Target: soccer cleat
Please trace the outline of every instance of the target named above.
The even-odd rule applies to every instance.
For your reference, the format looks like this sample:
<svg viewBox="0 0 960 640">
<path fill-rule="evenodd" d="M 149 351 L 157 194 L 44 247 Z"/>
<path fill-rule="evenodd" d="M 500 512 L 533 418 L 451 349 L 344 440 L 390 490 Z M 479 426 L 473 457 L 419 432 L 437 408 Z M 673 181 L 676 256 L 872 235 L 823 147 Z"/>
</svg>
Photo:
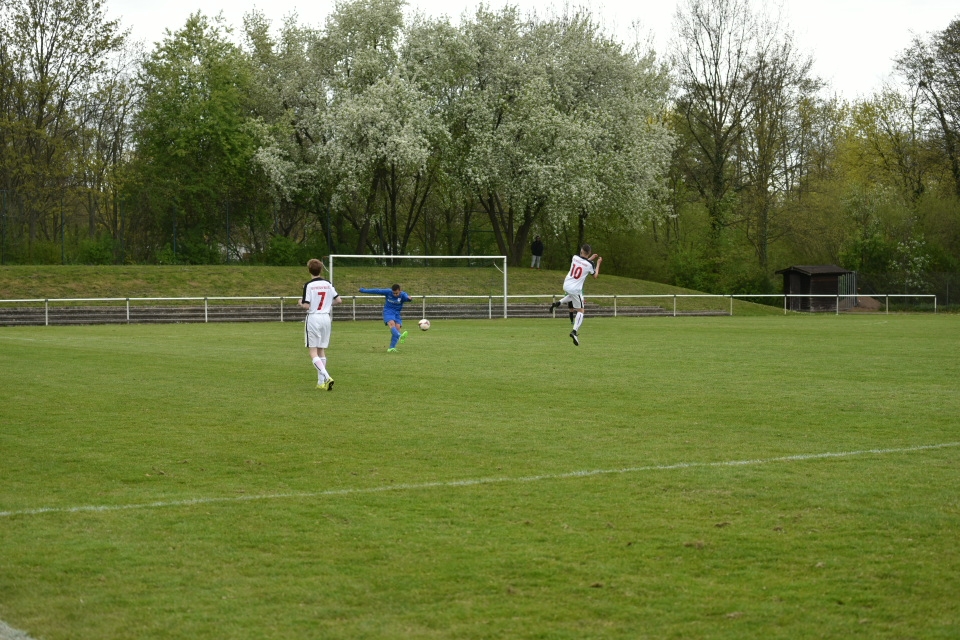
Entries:
<svg viewBox="0 0 960 640">
<path fill-rule="evenodd" d="M 328 380 L 324 380 L 323 382 L 318 382 L 317 387 L 317 389 L 327 389 Z"/>
<path fill-rule="evenodd" d="M 397 351 L 397 349 L 395 348 L 388 348 L 387 351 L 389 353 L 396 353 Z"/>
<path fill-rule="evenodd" d="M 400 343 L 404 343 L 408 334 L 408 331 L 402 331 L 404 332 L 400 335 L 399 342 Z"/>
<path fill-rule="evenodd" d="M 560 306 L 560 302 L 553 302 L 550 306 L 550 313 L 552 313 Z"/>
<path fill-rule="evenodd" d="M 575 330 L 569 334 L 572 339 L 575 346 L 579 346 L 578 332 Z"/>
<path fill-rule="evenodd" d="M 328 391 L 332 391 L 334 385 L 334 381 L 332 378 L 328 378 L 325 383 L 325 386 Z"/>
</svg>

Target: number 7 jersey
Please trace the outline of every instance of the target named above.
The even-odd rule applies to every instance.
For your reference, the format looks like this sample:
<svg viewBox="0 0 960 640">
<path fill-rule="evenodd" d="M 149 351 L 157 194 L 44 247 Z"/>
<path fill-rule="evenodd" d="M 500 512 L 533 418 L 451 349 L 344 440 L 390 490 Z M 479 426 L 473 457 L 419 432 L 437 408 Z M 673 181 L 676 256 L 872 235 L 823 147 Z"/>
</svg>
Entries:
<svg viewBox="0 0 960 640">
<path fill-rule="evenodd" d="M 317 277 L 305 283 L 303 292 L 302 301 L 309 304 L 308 314 L 323 313 L 330 314 L 333 303 L 333 300 L 339 297 L 332 283 L 321 277 Z"/>
<path fill-rule="evenodd" d="M 593 263 L 580 255 L 574 255 L 572 260 L 571 267 L 564 281 L 563 288 L 565 292 L 577 294 L 581 292 L 583 287 L 584 282 L 587 276 L 595 272 L 595 267 Z"/>
</svg>

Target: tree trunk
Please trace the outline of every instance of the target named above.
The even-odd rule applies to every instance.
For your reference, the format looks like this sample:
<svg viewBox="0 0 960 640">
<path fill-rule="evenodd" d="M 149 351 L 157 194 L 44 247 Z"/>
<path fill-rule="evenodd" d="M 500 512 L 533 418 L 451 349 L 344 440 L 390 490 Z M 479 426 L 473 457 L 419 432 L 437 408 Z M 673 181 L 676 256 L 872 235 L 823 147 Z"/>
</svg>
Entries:
<svg viewBox="0 0 960 640">
<path fill-rule="evenodd" d="M 512 206 L 504 207 L 494 192 L 485 199 L 481 198 L 481 202 L 487 214 L 492 226 L 499 250 L 506 256 L 510 265 L 515 266 L 520 266 L 529 233 L 537 216 L 542 208 L 540 205 L 526 205 L 519 221 L 519 226 L 515 227 L 517 220 L 517 212 Z"/>
<path fill-rule="evenodd" d="M 586 222 L 588 215 L 588 213 L 584 210 L 582 208 L 578 215 L 578 249 L 583 246 L 586 242 L 586 236 L 585 232 Z"/>
</svg>

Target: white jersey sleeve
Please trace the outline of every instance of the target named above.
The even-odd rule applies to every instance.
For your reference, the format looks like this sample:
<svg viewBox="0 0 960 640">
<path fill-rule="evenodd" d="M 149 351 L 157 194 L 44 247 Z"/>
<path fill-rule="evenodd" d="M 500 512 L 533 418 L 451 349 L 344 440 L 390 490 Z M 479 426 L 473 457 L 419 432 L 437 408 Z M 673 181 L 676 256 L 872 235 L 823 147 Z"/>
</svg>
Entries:
<svg viewBox="0 0 960 640">
<path fill-rule="evenodd" d="M 303 302 L 309 304 L 308 313 L 315 313 L 330 314 L 334 300 L 339 296 L 332 284 L 324 278 L 315 278 L 304 285 Z"/>
</svg>

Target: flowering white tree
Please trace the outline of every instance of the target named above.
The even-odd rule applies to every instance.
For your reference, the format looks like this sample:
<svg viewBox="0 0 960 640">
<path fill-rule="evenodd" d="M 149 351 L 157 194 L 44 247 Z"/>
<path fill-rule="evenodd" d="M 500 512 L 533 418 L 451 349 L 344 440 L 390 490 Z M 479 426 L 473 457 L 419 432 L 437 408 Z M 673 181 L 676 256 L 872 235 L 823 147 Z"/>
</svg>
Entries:
<svg viewBox="0 0 960 640">
<path fill-rule="evenodd" d="M 482 9 L 462 29 L 474 59 L 461 96 L 449 113 L 449 125 L 459 154 L 459 174 L 489 218 L 501 251 L 518 264 L 535 221 L 545 219 L 557 227 L 576 219 L 582 241 L 587 220 L 591 215 L 617 216 L 635 226 L 654 211 L 650 198 L 666 171 L 673 140 L 664 122 L 667 76 L 649 57 L 637 55 L 602 34 L 588 14 L 578 13 L 543 21 L 536 19 L 522 20 L 515 9 L 507 8 L 495 14 Z"/>
<path fill-rule="evenodd" d="M 327 109 L 330 73 L 319 63 L 317 52 L 321 34 L 316 30 L 298 25 L 294 18 L 287 19 L 275 38 L 271 33 L 271 25 L 261 13 L 253 12 L 245 17 L 246 48 L 250 57 L 254 80 L 251 84 L 254 113 L 247 126 L 260 142 L 253 160 L 270 187 L 273 215 L 273 229 L 287 234 L 299 232 L 305 234 L 314 226 L 327 227 L 326 207 L 330 200 L 328 173 L 320 157 L 322 121 Z M 329 228 L 324 228 L 330 238 Z"/>
<path fill-rule="evenodd" d="M 322 152 L 334 179 L 333 204 L 359 231 L 358 252 L 370 243 L 380 254 L 405 254 L 409 239 L 419 220 L 435 176 L 429 165 L 431 156 L 447 135 L 438 116 L 429 111 L 429 99 L 398 73 L 393 73 L 361 91 L 341 96 L 330 110 L 324 129 L 326 143 Z"/>
<path fill-rule="evenodd" d="M 557 200 L 548 210 L 554 228 L 575 219 L 579 243 L 584 243 L 587 219 L 600 219 L 628 229 L 639 229 L 662 211 L 659 197 L 665 188 L 664 181 L 674 144 L 674 136 L 665 123 L 669 85 L 666 67 L 656 61 L 654 53 L 636 46 L 628 48 L 604 35 L 587 13 L 574 13 L 552 21 L 549 26 L 552 36 L 561 46 L 550 47 L 554 57 L 548 67 L 551 86 L 556 88 L 555 101 L 567 124 L 566 130 L 564 174 Z"/>
<path fill-rule="evenodd" d="M 530 230 L 539 222 L 558 228 L 576 224 L 582 238 L 588 218 L 607 217 L 635 228 L 656 211 L 654 195 L 666 170 L 673 142 L 664 120 L 668 76 L 652 57 L 624 47 L 603 34 L 588 14 L 578 13 L 544 20 L 522 18 L 514 7 L 494 12 L 482 8 L 456 28 L 447 21 L 418 18 L 405 25 L 400 0 L 360 0 L 339 4 L 320 33 L 287 26 L 279 44 L 260 32 L 251 48 L 263 62 L 266 112 L 254 126 L 262 142 L 255 158 L 281 200 L 322 200 L 333 214 L 333 226 L 361 252 L 403 253 L 421 230 L 424 248 L 438 228 L 446 228 L 446 246 L 461 250 L 475 210 L 488 219 L 500 251 L 517 263 L 526 247 Z M 455 242 L 451 227 L 460 224 L 460 243 Z"/>
</svg>

